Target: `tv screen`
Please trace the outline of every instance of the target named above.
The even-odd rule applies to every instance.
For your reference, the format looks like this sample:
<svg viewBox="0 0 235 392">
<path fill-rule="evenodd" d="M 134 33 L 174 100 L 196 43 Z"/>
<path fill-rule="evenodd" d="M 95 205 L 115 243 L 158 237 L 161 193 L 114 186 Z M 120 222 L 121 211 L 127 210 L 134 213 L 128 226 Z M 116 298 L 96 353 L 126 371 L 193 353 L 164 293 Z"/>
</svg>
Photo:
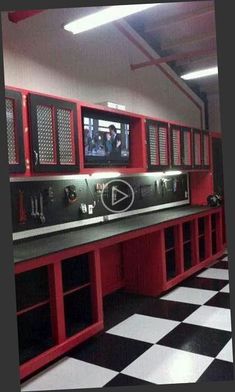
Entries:
<svg viewBox="0 0 235 392">
<path fill-rule="evenodd" d="M 128 120 L 121 118 L 112 118 L 108 119 L 103 117 L 99 117 L 92 115 L 84 115 L 83 118 L 84 146 L 85 166 L 127 166 L 129 162 L 129 143 L 130 123 Z"/>
</svg>

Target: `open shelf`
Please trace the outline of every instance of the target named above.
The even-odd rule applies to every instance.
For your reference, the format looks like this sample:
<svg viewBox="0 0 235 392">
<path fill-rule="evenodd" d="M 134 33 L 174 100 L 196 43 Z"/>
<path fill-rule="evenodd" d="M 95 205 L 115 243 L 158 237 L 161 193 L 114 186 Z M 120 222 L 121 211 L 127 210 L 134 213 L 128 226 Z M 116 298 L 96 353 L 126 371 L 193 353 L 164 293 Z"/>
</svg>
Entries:
<svg viewBox="0 0 235 392">
<path fill-rule="evenodd" d="M 175 249 L 172 250 L 166 253 L 166 263 L 167 275 L 167 279 L 168 281 L 172 279 L 176 276 L 176 260 Z"/>
<path fill-rule="evenodd" d="M 45 305 L 27 312 L 17 317 L 18 328 L 19 346 L 20 364 L 21 364 L 31 359 L 52 347 L 54 344 L 52 334 L 51 320 L 50 307 L 49 305 Z"/>
<path fill-rule="evenodd" d="M 45 301 L 49 301 L 49 292 L 48 275 L 48 271 L 47 267 L 41 267 L 25 272 L 16 275 L 15 280 L 16 293 L 17 311 L 18 312 L 29 309 L 30 311 L 32 307 L 39 305 Z"/>
<path fill-rule="evenodd" d="M 191 222 L 185 222 L 185 224 L 184 222 L 182 226 L 183 228 L 183 240 L 185 244 L 186 242 L 191 240 L 191 234 L 192 236 L 191 229 Z"/>
<path fill-rule="evenodd" d="M 87 327 L 93 323 L 92 316 L 92 305 L 91 298 L 90 287 L 86 287 L 81 290 L 76 291 L 64 297 L 65 322 L 66 326 L 66 333 L 67 337 L 74 335 L 83 330 Z"/>
<path fill-rule="evenodd" d="M 191 241 L 186 241 L 188 242 L 184 243 L 183 249 L 184 253 L 184 270 L 187 270 L 191 268 L 192 266 L 192 245 Z"/>
<path fill-rule="evenodd" d="M 65 293 L 83 286 L 90 282 L 89 261 L 89 254 L 81 254 L 83 255 L 76 256 L 62 261 L 62 271 L 63 289 Z"/>
<path fill-rule="evenodd" d="M 199 260 L 201 261 L 205 260 L 206 256 L 205 238 L 205 236 L 200 236 L 199 239 Z"/>
</svg>

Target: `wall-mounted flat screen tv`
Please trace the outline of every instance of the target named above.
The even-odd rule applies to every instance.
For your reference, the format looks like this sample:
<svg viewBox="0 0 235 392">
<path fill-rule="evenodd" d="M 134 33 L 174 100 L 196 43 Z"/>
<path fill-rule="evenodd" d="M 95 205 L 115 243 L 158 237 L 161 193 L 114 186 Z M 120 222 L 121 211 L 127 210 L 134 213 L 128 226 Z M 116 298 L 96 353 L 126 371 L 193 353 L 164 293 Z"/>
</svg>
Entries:
<svg viewBox="0 0 235 392">
<path fill-rule="evenodd" d="M 83 131 L 84 149 L 85 167 L 92 167 L 128 166 L 130 157 L 130 150 L 129 146 L 130 140 L 130 122 L 128 118 L 109 115 L 97 113 L 88 112 L 83 114 Z"/>
</svg>

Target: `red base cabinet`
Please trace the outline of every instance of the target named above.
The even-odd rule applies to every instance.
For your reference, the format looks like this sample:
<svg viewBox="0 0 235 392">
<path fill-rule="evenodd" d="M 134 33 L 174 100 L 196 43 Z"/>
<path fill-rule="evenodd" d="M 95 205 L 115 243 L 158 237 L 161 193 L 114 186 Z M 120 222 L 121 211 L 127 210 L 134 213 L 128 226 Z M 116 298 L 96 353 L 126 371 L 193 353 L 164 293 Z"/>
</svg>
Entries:
<svg viewBox="0 0 235 392">
<path fill-rule="evenodd" d="M 24 379 L 36 371 L 63 354 L 67 351 L 103 329 L 103 318 L 100 265 L 99 253 L 95 251 L 80 255 L 79 250 L 72 250 L 61 254 L 52 255 L 33 261 L 17 264 L 15 268 L 16 275 L 15 280 L 16 286 L 17 308 L 20 367 L 20 378 Z"/>
<path fill-rule="evenodd" d="M 20 378 L 24 379 L 59 357 L 77 345 L 103 330 L 104 326 L 103 313 L 103 297 L 122 288 L 127 292 L 143 295 L 156 297 L 175 286 L 185 279 L 209 265 L 224 253 L 223 227 L 223 210 L 221 206 L 204 212 L 123 234 L 104 240 L 32 260 L 15 264 L 15 273 L 20 361 Z"/>
</svg>

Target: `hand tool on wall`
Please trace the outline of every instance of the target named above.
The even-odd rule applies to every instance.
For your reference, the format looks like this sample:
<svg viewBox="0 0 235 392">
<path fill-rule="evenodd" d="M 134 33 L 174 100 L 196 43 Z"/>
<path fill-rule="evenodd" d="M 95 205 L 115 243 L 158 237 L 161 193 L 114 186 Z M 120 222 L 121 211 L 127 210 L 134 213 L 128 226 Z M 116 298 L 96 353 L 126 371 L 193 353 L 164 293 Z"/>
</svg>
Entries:
<svg viewBox="0 0 235 392">
<path fill-rule="evenodd" d="M 40 208 L 39 219 L 42 224 L 44 224 L 46 220 L 43 210 L 43 197 L 42 193 L 40 193 L 39 198 L 40 204 Z"/>
<path fill-rule="evenodd" d="M 30 197 L 31 205 L 31 215 L 34 219 L 36 217 L 35 208 L 35 201 L 33 196 Z"/>
<path fill-rule="evenodd" d="M 38 200 L 37 196 L 34 196 L 35 211 L 35 217 L 38 218 L 39 216 L 38 204 Z"/>
</svg>

